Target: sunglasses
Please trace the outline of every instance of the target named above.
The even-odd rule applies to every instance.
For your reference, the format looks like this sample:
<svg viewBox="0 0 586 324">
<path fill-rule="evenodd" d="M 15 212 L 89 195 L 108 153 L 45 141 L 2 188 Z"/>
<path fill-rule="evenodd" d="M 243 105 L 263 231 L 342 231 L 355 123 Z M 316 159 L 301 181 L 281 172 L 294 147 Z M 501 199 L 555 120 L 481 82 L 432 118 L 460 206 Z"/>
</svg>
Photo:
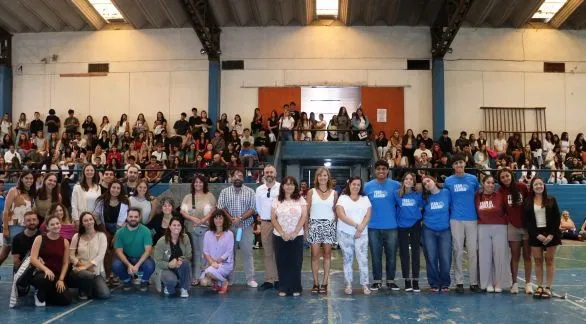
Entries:
<svg viewBox="0 0 586 324">
<path fill-rule="evenodd" d="M 270 198 L 271 191 L 269 189 L 267 192 L 267 198 Z"/>
</svg>

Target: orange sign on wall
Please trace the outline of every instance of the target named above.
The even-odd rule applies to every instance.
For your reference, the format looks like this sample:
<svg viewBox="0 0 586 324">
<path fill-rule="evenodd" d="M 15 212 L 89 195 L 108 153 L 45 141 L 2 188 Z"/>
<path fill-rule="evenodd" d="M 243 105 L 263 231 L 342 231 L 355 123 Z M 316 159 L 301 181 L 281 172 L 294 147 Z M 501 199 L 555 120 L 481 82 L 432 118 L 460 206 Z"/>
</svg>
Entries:
<svg viewBox="0 0 586 324">
<path fill-rule="evenodd" d="M 278 115 L 283 114 L 283 105 L 292 102 L 296 102 L 297 110 L 300 111 L 301 95 L 301 87 L 262 87 L 258 89 L 258 102 L 260 111 L 265 121 L 269 118 L 272 110 L 276 110 Z"/>
<path fill-rule="evenodd" d="M 404 87 L 361 87 L 362 103 L 362 107 L 363 111 L 368 118 L 373 127 L 373 131 L 376 135 L 380 130 L 384 131 L 387 137 L 391 137 L 393 130 L 398 130 L 401 135 L 404 134 L 405 129 L 404 120 Z M 377 122 L 377 109 L 386 109 L 386 122 Z"/>
</svg>

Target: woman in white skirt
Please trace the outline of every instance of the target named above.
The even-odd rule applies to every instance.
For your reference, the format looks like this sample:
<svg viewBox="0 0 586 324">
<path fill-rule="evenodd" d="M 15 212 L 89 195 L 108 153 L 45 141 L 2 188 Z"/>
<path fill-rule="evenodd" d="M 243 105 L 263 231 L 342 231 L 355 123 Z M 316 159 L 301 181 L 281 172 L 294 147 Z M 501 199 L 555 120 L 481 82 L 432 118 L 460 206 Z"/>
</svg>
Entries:
<svg viewBox="0 0 586 324">
<path fill-rule="evenodd" d="M 363 289 L 363 294 L 368 295 L 372 293 L 368 287 L 369 281 L 368 258 L 368 230 L 367 226 L 371 217 L 371 204 L 367 196 L 364 195 L 362 181 L 360 177 L 351 177 L 348 181 L 345 188 L 344 193 L 338 200 L 336 206 L 336 212 L 338 219 L 337 225 L 338 229 L 338 241 L 343 253 L 343 266 L 346 285 L 344 292 L 348 295 L 352 295 L 353 267 L 353 263 L 355 254 L 358 262 L 360 275 L 360 283 Z"/>
<path fill-rule="evenodd" d="M 307 240 L 311 245 L 311 264 L 314 282 L 312 292 L 313 293 L 327 294 L 327 288 L 328 284 L 331 260 L 332 245 L 336 242 L 336 225 L 334 212 L 338 196 L 332 185 L 331 176 L 328 169 L 322 167 L 316 171 L 314 180 L 315 188 L 309 190 L 307 194 L 307 199 L 309 215 L 308 229 L 305 230 L 308 233 Z M 322 245 L 323 247 L 323 261 L 324 275 L 322 285 L 319 284 L 318 273 L 319 275 L 319 264 Z"/>
<path fill-rule="evenodd" d="M 507 220 L 506 216 L 507 198 L 500 193 L 495 191 L 495 179 L 490 175 L 482 179 L 482 191 L 477 194 L 475 198 L 475 203 L 478 215 L 478 230 L 479 262 L 480 288 L 490 293 L 501 293 L 503 288 L 507 289 L 511 287 L 510 259 L 507 238 Z"/>
</svg>

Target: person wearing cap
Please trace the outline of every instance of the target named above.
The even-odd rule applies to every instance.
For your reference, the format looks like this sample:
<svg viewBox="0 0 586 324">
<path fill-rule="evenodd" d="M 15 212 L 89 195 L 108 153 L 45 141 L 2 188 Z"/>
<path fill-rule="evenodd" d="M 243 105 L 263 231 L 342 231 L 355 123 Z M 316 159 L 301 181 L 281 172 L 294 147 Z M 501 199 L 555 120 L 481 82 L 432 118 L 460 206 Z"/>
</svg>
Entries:
<svg viewBox="0 0 586 324">
<path fill-rule="evenodd" d="M 274 228 L 271 222 L 272 210 L 271 210 L 273 201 L 278 197 L 280 188 L 280 183 L 276 181 L 276 171 L 275 167 L 271 165 L 267 165 L 264 169 L 264 184 L 260 185 L 256 190 L 255 197 L 257 212 L 261 220 L 261 238 L 264 255 L 265 277 L 264 283 L 259 288 L 259 290 L 265 290 L 273 288 L 279 289 L 279 280 L 276 265 L 275 253 L 272 235 Z"/>
<path fill-rule="evenodd" d="M 475 205 L 475 195 L 480 187 L 478 180 L 475 176 L 465 173 L 466 157 L 460 154 L 455 154 L 452 160 L 452 164 L 455 174 L 449 177 L 445 180 L 444 187 L 449 190 L 451 203 L 450 212 L 450 225 L 453 243 L 454 265 L 454 269 L 456 285 L 456 292 L 460 293 L 464 292 L 464 279 L 462 266 L 464 254 L 464 241 L 466 243 L 470 289 L 475 292 L 481 291 L 478 285 L 478 256 L 477 252 L 478 248 L 478 217 Z"/>
</svg>

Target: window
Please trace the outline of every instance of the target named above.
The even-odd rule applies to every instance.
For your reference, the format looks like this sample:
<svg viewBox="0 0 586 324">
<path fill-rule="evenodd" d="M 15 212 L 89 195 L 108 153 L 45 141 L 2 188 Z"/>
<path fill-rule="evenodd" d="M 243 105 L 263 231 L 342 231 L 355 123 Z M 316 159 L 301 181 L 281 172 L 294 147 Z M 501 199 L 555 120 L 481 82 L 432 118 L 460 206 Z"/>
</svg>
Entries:
<svg viewBox="0 0 586 324">
<path fill-rule="evenodd" d="M 316 15 L 320 18 L 330 18 L 332 17 L 337 18 L 338 14 L 339 4 L 339 0 L 316 0 Z"/>
<path fill-rule="evenodd" d="M 114 4 L 109 0 L 89 0 L 90 3 L 103 18 L 108 22 L 124 22 L 124 18 L 120 12 Z"/>
<path fill-rule="evenodd" d="M 566 3 L 569 0 L 545 0 L 538 10 L 535 13 L 532 17 L 532 20 L 537 21 L 541 21 L 547 23 L 551 20 Z"/>
</svg>

